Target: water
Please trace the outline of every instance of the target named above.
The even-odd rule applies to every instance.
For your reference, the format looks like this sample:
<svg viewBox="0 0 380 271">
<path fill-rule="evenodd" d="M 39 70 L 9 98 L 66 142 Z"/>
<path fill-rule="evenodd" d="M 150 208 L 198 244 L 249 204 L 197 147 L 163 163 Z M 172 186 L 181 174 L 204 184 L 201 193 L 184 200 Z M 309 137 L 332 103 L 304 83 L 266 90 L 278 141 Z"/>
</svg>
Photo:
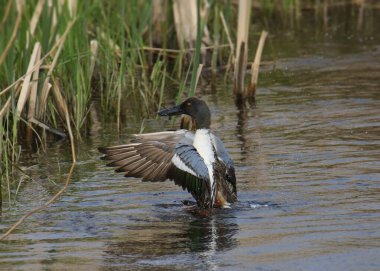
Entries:
<svg viewBox="0 0 380 271">
<path fill-rule="evenodd" d="M 237 107 L 230 95 L 229 87 L 218 85 L 216 94 L 206 86 L 202 90 L 213 114 L 212 127 L 225 143 L 236 165 L 239 202 L 230 209 L 217 210 L 208 215 L 193 211 L 182 204 L 182 200 L 191 200 L 190 196 L 170 182 L 158 183 L 143 183 L 136 179 L 126 179 L 105 166 L 99 159 L 98 146 L 127 142 L 131 134 L 140 130 L 140 122 L 128 124 L 119 137 L 113 134 L 113 125 L 95 131 L 79 145 L 79 162 L 74 171 L 72 181 L 64 195 L 47 209 L 28 218 L 7 240 L 0 243 L 0 270 L 60 270 L 64 269 L 91 270 L 244 270 L 380 270 L 380 264 L 380 59 L 380 45 L 355 39 L 349 43 L 324 37 L 313 43 L 298 44 L 299 52 L 281 50 L 282 34 L 278 33 L 271 40 L 281 56 L 275 63 L 270 63 L 262 69 L 256 104 Z M 2 213 L 0 231 L 3 232 L 24 213 L 48 200 L 63 184 L 70 165 L 70 156 L 65 142 L 52 145 L 45 157 L 34 155 L 23 165 L 34 180 L 24 179 L 17 203 Z M 165 120 L 150 120 L 144 123 L 147 131 L 158 131 L 171 125 Z"/>
</svg>

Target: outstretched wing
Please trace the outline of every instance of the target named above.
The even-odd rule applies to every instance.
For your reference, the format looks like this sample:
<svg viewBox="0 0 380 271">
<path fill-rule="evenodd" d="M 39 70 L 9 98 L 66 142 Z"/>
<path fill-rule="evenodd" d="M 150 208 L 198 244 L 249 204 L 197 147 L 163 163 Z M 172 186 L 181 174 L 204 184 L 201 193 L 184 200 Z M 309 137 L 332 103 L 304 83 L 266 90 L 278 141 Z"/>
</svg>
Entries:
<svg viewBox="0 0 380 271">
<path fill-rule="evenodd" d="M 167 172 L 172 163 L 171 162 L 173 155 L 173 148 L 164 143 L 156 141 L 147 141 L 149 142 L 134 143 L 110 147 L 99 148 L 99 151 L 105 154 L 107 154 L 100 159 L 111 161 L 107 166 L 117 167 L 116 172 L 125 172 L 125 177 L 130 177 L 143 178 L 142 181 L 165 181 L 167 178 Z"/>
<path fill-rule="evenodd" d="M 100 152 L 106 154 L 100 159 L 110 161 L 107 166 L 117 167 L 116 172 L 125 172 L 125 177 L 133 177 L 142 178 L 143 181 L 150 181 L 155 182 L 170 179 L 176 184 L 189 191 L 197 200 L 203 204 L 207 203 L 211 190 L 208 169 L 202 158 L 192 144 L 194 136 L 191 132 L 184 130 L 177 131 L 136 135 L 133 143 L 110 147 L 105 147 L 99 148 Z"/>
<path fill-rule="evenodd" d="M 233 167 L 233 162 L 224 146 L 222 141 L 216 136 L 213 134 L 211 134 L 212 141 L 216 151 L 218 159 L 226 165 L 228 166 L 226 167 Z"/>
<path fill-rule="evenodd" d="M 175 149 L 175 153 L 172 159 L 172 165 L 168 172 L 168 178 L 172 179 L 177 185 L 181 186 L 184 190 L 186 189 L 200 202 L 205 202 L 205 200 L 210 194 L 211 189 L 210 186 L 209 174 L 208 169 L 203 159 L 192 145 L 184 144 L 179 143 Z"/>
<path fill-rule="evenodd" d="M 111 161 L 106 165 L 114 167 L 117 167 L 116 172 L 125 172 L 125 177 L 133 177 L 142 178 L 143 181 L 164 181 L 168 178 L 167 173 L 172 163 L 171 160 L 173 158 L 175 148 L 178 142 L 182 142 L 192 144 L 194 136 L 191 132 L 184 130 L 179 130 L 175 131 L 161 132 L 156 133 L 138 134 L 133 140 L 134 143 L 110 147 L 105 147 L 99 148 L 100 152 L 106 154 L 100 159 Z"/>
</svg>

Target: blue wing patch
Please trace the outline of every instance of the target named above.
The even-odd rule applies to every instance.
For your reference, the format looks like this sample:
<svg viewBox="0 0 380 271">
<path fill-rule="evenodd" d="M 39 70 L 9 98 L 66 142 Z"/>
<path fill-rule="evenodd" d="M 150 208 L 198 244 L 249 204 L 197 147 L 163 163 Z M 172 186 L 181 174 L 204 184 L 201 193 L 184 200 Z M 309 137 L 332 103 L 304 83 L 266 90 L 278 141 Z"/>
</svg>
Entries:
<svg viewBox="0 0 380 271">
<path fill-rule="evenodd" d="M 187 189 L 200 203 L 209 202 L 207 200 L 210 196 L 210 190 L 211 192 L 208 169 L 203 159 L 199 154 L 195 148 L 191 145 L 179 143 L 176 147 L 174 152 L 175 154 L 172 161 L 177 158 L 175 158 L 176 155 L 182 164 L 178 165 L 178 160 L 176 164 L 173 162 L 172 166 L 168 172 L 168 177 L 174 181 L 177 185 L 181 186 L 184 190 Z"/>
</svg>

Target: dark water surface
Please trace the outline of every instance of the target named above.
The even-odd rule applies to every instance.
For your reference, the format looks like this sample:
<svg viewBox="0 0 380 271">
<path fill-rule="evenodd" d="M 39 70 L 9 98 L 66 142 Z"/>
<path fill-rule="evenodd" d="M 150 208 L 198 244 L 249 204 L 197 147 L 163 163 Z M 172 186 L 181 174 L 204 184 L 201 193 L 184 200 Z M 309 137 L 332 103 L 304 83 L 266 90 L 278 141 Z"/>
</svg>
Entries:
<svg viewBox="0 0 380 271">
<path fill-rule="evenodd" d="M 97 151 L 98 146 L 127 142 L 130 134 L 140 131 L 140 122 L 127 124 L 119 138 L 113 134 L 113 126 L 95 131 L 80 144 L 79 162 L 75 169 L 72 181 L 66 193 L 48 209 L 29 218 L 5 241 L 0 243 L 0 270 L 113 270 L 117 269 L 148 270 L 380 270 L 380 47 L 376 41 L 362 42 L 359 38 L 352 41 L 337 41 L 324 37 L 314 43 L 298 44 L 299 52 L 279 52 L 280 59 L 262 70 L 256 104 L 238 108 L 230 96 L 230 87 L 218 85 L 216 94 L 205 87 L 203 96 L 211 107 L 213 118 L 212 127 L 225 143 L 236 165 L 239 202 L 230 209 L 216 210 L 212 215 L 204 216 L 189 211 L 180 201 L 192 198 L 170 182 L 160 183 L 143 183 L 136 179 L 126 179 L 105 166 Z M 48 200 L 63 183 L 70 165 L 66 143 L 53 145 L 44 157 L 31 156 L 27 170 L 34 178 L 22 184 L 18 201 L 12 207 L 2 213 L 0 231 L 3 232 L 24 213 Z M 145 131 L 159 131 L 171 126 L 166 120 L 150 120 L 145 122 Z M 281 43 L 282 35 L 272 37 L 273 46 Z"/>
</svg>

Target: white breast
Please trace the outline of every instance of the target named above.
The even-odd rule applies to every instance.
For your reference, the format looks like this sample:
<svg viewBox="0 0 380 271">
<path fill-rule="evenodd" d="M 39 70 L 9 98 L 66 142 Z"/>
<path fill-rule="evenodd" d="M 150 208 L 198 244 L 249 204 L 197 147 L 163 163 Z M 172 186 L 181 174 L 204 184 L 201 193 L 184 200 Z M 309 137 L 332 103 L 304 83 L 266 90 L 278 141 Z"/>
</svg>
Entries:
<svg viewBox="0 0 380 271">
<path fill-rule="evenodd" d="M 210 131 L 207 129 L 198 129 L 195 134 L 193 145 L 197 150 L 200 155 L 204 160 L 206 164 L 207 165 L 211 165 L 215 162 L 215 158 L 213 150 L 213 143 L 211 137 Z"/>
<path fill-rule="evenodd" d="M 215 157 L 214 153 L 213 144 L 210 132 L 210 130 L 206 129 L 197 129 L 195 135 L 193 145 L 197 150 L 199 154 L 203 159 L 208 169 L 212 194 L 211 197 L 213 201 L 215 198 L 215 183 L 213 171 L 213 166 L 212 166 L 215 161 Z"/>
</svg>

